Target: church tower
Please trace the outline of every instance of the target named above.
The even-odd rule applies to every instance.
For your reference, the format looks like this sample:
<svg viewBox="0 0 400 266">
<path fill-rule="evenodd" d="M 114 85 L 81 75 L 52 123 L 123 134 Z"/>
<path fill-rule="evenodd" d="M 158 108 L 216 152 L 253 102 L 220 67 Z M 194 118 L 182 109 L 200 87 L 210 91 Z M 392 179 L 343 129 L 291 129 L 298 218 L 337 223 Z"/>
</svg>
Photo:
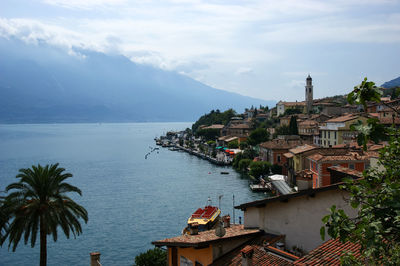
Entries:
<svg viewBox="0 0 400 266">
<path fill-rule="evenodd" d="M 313 101 L 313 90 L 312 79 L 310 75 L 309 74 L 306 80 L 305 93 L 306 110 L 308 115 L 312 111 Z"/>
</svg>

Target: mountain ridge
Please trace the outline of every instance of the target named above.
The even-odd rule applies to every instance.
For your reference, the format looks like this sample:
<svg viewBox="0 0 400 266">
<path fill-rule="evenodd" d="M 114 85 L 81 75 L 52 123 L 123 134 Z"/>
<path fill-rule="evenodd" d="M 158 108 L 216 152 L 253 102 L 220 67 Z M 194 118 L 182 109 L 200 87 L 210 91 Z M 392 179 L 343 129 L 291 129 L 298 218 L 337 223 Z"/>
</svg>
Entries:
<svg viewBox="0 0 400 266">
<path fill-rule="evenodd" d="M 0 63 L 0 123 L 42 123 L 65 122 L 159 122 L 194 121 L 203 114 L 213 109 L 225 110 L 231 108 L 240 111 L 252 105 L 274 105 L 275 101 L 266 101 L 212 88 L 188 77 L 171 71 L 167 71 L 144 65 L 137 64 L 122 55 L 108 55 L 103 53 L 75 48 L 73 51 L 79 56 L 71 56 L 61 49 L 42 43 L 35 45 L 29 45 L 15 39 L 7 40 L 0 37 L 0 55 L 2 59 Z"/>
</svg>

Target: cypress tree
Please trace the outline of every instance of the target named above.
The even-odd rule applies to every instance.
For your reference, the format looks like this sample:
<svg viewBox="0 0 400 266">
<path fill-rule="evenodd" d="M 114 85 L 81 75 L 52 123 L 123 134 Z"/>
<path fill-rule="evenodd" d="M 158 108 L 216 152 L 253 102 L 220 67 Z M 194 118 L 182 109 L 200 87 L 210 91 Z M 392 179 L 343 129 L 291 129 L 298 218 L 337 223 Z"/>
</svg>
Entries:
<svg viewBox="0 0 400 266">
<path fill-rule="evenodd" d="M 292 135 L 298 135 L 298 134 L 297 117 L 295 116 L 291 116 L 289 127 L 289 134 Z"/>
</svg>

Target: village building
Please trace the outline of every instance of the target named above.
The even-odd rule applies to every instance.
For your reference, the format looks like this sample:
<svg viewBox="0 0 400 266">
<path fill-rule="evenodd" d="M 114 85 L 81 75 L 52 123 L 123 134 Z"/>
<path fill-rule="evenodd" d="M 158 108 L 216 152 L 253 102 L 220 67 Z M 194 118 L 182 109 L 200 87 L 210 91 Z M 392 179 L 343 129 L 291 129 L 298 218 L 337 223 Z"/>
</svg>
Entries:
<svg viewBox="0 0 400 266">
<path fill-rule="evenodd" d="M 313 114 L 310 116 L 310 120 L 313 120 L 319 123 L 322 123 L 334 117 L 321 113 L 318 114 Z"/>
<path fill-rule="evenodd" d="M 225 126 L 221 124 L 213 124 L 213 125 L 201 127 L 202 128 L 198 127 L 201 129 L 208 130 L 218 130 L 219 134 L 219 136 L 222 136 L 222 131 Z"/>
<path fill-rule="evenodd" d="M 285 111 L 289 109 L 295 109 L 299 111 L 301 113 L 305 113 L 306 103 L 304 102 L 288 102 L 280 101 L 276 104 L 277 116 L 281 116 L 285 114 Z"/>
<path fill-rule="evenodd" d="M 287 169 L 286 165 L 287 161 L 286 157 L 283 155 L 288 152 L 288 150 L 301 145 L 305 144 L 305 141 L 301 140 L 298 136 L 286 136 L 282 139 L 275 139 L 259 144 L 260 150 L 260 156 L 263 161 L 267 161 L 273 164 L 282 166 L 282 174 L 287 176 Z"/>
<path fill-rule="evenodd" d="M 309 189 L 301 190 L 295 193 L 287 194 L 246 203 L 234 207 L 240 209 L 244 212 L 244 228 L 255 228 L 263 230 L 267 233 L 278 235 L 285 235 L 285 250 L 294 252 L 301 250 L 303 254 L 306 254 L 323 243 L 321 238 L 319 228 L 324 225 L 321 220 L 324 215 L 328 213 L 328 209 L 333 205 L 340 209 L 343 209 L 350 217 L 354 217 L 357 211 L 350 206 L 346 201 L 349 196 L 348 192 L 339 189 L 339 184 L 313 189 Z"/>
<path fill-rule="evenodd" d="M 289 126 L 290 122 L 292 116 L 295 116 L 296 118 L 296 122 L 299 123 L 303 121 L 308 119 L 309 117 L 309 115 L 305 114 L 292 114 L 294 115 L 288 115 L 280 117 L 279 118 L 280 126 Z"/>
<path fill-rule="evenodd" d="M 323 147 L 330 147 L 339 144 L 343 144 L 349 143 L 353 141 L 357 135 L 357 133 L 351 130 L 350 126 L 359 120 L 366 124 L 367 118 L 359 115 L 348 114 L 346 115 L 330 119 L 326 121 L 321 125 L 319 127 L 319 131 L 320 145 Z"/>
<path fill-rule="evenodd" d="M 212 264 L 219 258 L 252 239 L 263 234 L 263 232 L 258 229 L 245 229 L 243 225 L 230 225 L 229 227 L 225 227 L 225 234 L 222 236 L 218 236 L 214 230 L 209 230 L 188 235 L 187 234 L 152 242 L 152 244 L 158 247 L 167 246 L 167 255 L 168 265 L 174 266 L 187 265 L 204 265 L 204 266 Z"/>
<path fill-rule="evenodd" d="M 313 154 L 308 156 L 307 158 L 309 166 L 308 169 L 312 172 L 313 187 L 317 188 L 330 185 L 341 181 L 342 180 L 332 179 L 328 168 L 336 165 L 360 172 L 360 173 L 369 166 L 369 156 L 361 151 L 350 151 L 347 149 L 337 149 L 332 148 L 328 149 L 319 149 Z"/>
<path fill-rule="evenodd" d="M 287 252 L 282 249 L 282 247 L 284 244 L 284 236 L 277 236 L 269 234 L 265 234 L 250 241 L 245 245 L 238 248 L 228 253 L 217 260 L 211 265 L 216 266 L 223 266 L 234 265 L 236 266 L 241 265 L 245 266 L 258 265 L 281 265 L 279 266 L 293 265 L 293 262 L 298 260 L 300 258 L 293 254 Z"/>
<path fill-rule="evenodd" d="M 315 136 L 319 136 L 319 124 L 317 121 L 309 119 L 310 120 L 306 120 L 298 122 L 298 133 L 301 138 L 310 142 L 311 144 L 314 140 Z"/>
<path fill-rule="evenodd" d="M 253 129 L 253 128 L 250 124 L 246 123 L 243 123 L 239 124 L 232 124 L 228 126 L 224 129 L 225 131 L 225 135 L 233 135 L 231 136 L 243 135 L 248 136 Z"/>
<path fill-rule="evenodd" d="M 387 105 L 398 105 L 400 99 L 390 100 L 390 97 L 381 97 L 380 101 L 379 103 L 375 102 L 370 102 L 367 104 L 367 108 L 366 112 L 369 113 L 376 113 L 380 111 L 381 111 L 387 107 Z"/>
<path fill-rule="evenodd" d="M 286 158 L 287 164 L 286 162 L 287 174 L 289 183 L 293 186 L 296 185 L 296 174 L 297 174 L 301 171 L 307 168 L 308 164 L 307 165 L 306 157 L 313 152 L 313 150 L 317 149 L 317 147 L 312 145 L 307 144 L 303 144 L 305 145 L 294 147 L 296 148 L 289 149 L 287 153 L 284 153 L 284 157 Z"/>
</svg>

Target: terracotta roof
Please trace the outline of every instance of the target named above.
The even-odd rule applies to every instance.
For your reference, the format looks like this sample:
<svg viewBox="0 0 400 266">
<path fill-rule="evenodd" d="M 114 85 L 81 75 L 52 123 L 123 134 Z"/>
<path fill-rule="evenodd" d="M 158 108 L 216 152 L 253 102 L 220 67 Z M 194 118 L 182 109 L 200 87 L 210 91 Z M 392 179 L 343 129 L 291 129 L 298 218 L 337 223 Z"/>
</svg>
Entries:
<svg viewBox="0 0 400 266">
<path fill-rule="evenodd" d="M 242 252 L 249 252 L 253 251 L 252 261 L 253 265 L 259 265 L 263 266 L 270 265 L 293 265 L 293 261 L 297 260 L 298 257 L 284 251 L 282 251 L 270 246 L 264 248 L 263 242 L 267 242 L 272 245 L 279 241 L 284 237 L 267 234 L 252 240 L 226 254 L 212 263 L 213 266 L 238 265 L 242 265 Z"/>
<path fill-rule="evenodd" d="M 235 124 L 230 126 L 229 128 L 232 129 L 248 129 L 252 128 L 247 124 L 244 124 L 242 123 L 240 124 Z"/>
<path fill-rule="evenodd" d="M 361 178 L 362 176 L 362 172 L 356 170 L 341 166 L 337 165 L 333 166 L 328 167 L 328 170 L 331 170 L 342 173 L 352 176 L 359 177 Z"/>
<path fill-rule="evenodd" d="M 282 104 L 286 106 L 304 106 L 307 104 L 303 101 L 301 102 L 281 102 L 277 104 Z"/>
<path fill-rule="evenodd" d="M 273 139 L 273 140 L 265 142 L 260 144 L 260 148 L 261 147 L 268 149 L 290 149 L 300 145 L 304 144 L 304 141 L 297 139 L 292 140 L 278 139 Z"/>
<path fill-rule="evenodd" d="M 167 246 L 190 247 L 200 247 L 209 245 L 211 243 L 225 240 L 233 238 L 248 236 L 255 236 L 262 232 L 258 229 L 244 229 L 244 225 L 231 225 L 231 227 L 225 229 L 226 233 L 223 237 L 219 237 L 215 235 L 215 230 L 210 230 L 201 232 L 197 235 L 180 235 L 172 238 L 168 238 L 152 242 L 153 245 L 160 246 Z"/>
<path fill-rule="evenodd" d="M 312 180 L 313 176 L 313 172 L 312 171 L 308 169 L 303 169 L 305 170 L 302 170 L 296 173 L 296 180 L 305 180 L 307 181 Z"/>
<path fill-rule="evenodd" d="M 318 148 L 316 147 L 311 145 L 305 144 L 304 145 L 295 147 L 295 148 L 289 150 L 291 153 L 296 154 L 302 153 L 308 151 Z"/>
<path fill-rule="evenodd" d="M 319 106 L 323 105 L 328 106 L 334 106 L 335 104 L 334 103 L 326 102 L 316 102 L 318 103 L 313 103 L 313 106 Z"/>
<path fill-rule="evenodd" d="M 294 157 L 294 154 L 290 152 L 282 154 L 287 158 L 291 158 Z"/>
<path fill-rule="evenodd" d="M 201 128 L 204 129 L 220 129 L 224 128 L 224 125 L 220 124 L 214 124 L 212 125 L 207 127 Z"/>
<path fill-rule="evenodd" d="M 312 126 L 317 126 L 318 124 L 318 122 L 314 120 L 305 120 L 299 123 L 299 127 Z"/>
<path fill-rule="evenodd" d="M 368 115 L 372 117 L 379 118 L 379 113 L 368 113 Z"/>
<path fill-rule="evenodd" d="M 356 116 L 352 114 L 349 114 L 345 115 L 338 117 L 330 119 L 324 122 L 329 123 L 336 123 L 349 121 L 355 119 L 356 119 L 360 116 Z"/>
<path fill-rule="evenodd" d="M 348 241 L 348 242 L 343 243 L 336 239 L 331 239 L 324 243 L 316 249 L 312 250 L 309 254 L 298 260 L 294 262 L 294 265 L 340 265 L 340 257 L 346 252 L 352 252 L 357 259 L 360 255 L 360 245 Z"/>
<path fill-rule="evenodd" d="M 364 161 L 369 159 L 368 155 L 361 155 L 355 152 L 349 152 L 348 154 L 344 155 L 323 155 L 319 153 L 312 155 L 308 156 L 308 158 L 314 161 L 320 162 L 335 161 Z"/>
<path fill-rule="evenodd" d="M 231 136 L 222 136 L 218 138 L 218 140 L 223 141 L 227 139 L 233 137 Z"/>
<path fill-rule="evenodd" d="M 371 142 L 367 144 L 367 148 L 368 152 L 373 151 L 378 151 L 388 144 L 385 142 L 381 142 L 377 144 Z M 338 144 L 333 146 L 333 148 L 349 148 L 361 150 L 362 148 L 363 147 L 357 144 L 359 143 L 355 142 L 350 142 L 352 143 L 342 144 Z"/>
<path fill-rule="evenodd" d="M 226 142 L 230 142 L 238 139 L 239 138 L 235 136 L 233 137 L 232 137 L 225 139 Z"/>
</svg>

